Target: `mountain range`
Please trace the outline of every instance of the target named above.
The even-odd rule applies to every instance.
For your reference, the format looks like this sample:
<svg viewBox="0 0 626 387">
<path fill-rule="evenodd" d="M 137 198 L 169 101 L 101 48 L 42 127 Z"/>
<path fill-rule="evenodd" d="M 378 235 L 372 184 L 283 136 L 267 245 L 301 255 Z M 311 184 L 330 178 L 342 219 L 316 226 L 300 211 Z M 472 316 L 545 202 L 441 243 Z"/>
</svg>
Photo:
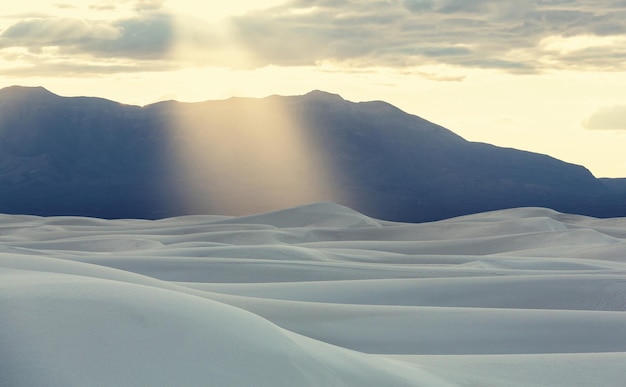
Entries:
<svg viewBox="0 0 626 387">
<path fill-rule="evenodd" d="M 528 206 L 547 207 L 563 212 L 603 217 L 626 216 L 626 179 L 597 179 L 587 169 L 545 155 L 469 141 L 440 126 L 380 101 L 355 103 L 326 92 L 314 91 L 302 96 L 272 96 L 260 99 L 242 98 L 194 103 L 166 101 L 141 107 L 90 97 L 60 97 L 40 87 L 11 87 L 0 90 L 0 212 L 43 215 L 75 215 L 108 218 L 155 218 L 192 214 L 244 215 L 318 201 L 334 201 L 380 219 L 414 222 L 428 221 L 497 209 Z"/>
</svg>

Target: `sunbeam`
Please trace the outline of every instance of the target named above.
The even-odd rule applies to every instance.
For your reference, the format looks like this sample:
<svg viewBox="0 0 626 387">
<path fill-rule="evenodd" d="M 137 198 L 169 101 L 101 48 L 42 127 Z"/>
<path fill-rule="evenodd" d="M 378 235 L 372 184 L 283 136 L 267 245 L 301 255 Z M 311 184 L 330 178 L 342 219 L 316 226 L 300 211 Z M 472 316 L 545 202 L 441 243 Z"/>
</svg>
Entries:
<svg viewBox="0 0 626 387">
<path fill-rule="evenodd" d="M 304 120 L 298 118 L 285 99 L 277 97 L 262 99 L 236 99 L 195 104 L 173 104 L 169 115 L 171 131 L 171 155 L 176 171 L 178 190 L 182 194 L 183 206 L 189 210 L 236 215 L 266 211 L 318 201 L 337 199 L 333 173 L 325 164 L 320 151 Z"/>
</svg>

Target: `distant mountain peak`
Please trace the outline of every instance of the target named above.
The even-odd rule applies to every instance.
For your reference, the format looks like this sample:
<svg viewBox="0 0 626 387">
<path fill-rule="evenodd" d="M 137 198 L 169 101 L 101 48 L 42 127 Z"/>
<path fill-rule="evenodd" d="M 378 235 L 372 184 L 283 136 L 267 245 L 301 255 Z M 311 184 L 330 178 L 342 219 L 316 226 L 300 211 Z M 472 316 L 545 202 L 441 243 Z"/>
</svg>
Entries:
<svg viewBox="0 0 626 387">
<path fill-rule="evenodd" d="M 333 102 L 338 101 L 345 101 L 339 94 L 335 94 L 319 90 L 313 90 L 304 95 L 305 98 L 310 99 L 320 100 L 333 101 Z"/>
<path fill-rule="evenodd" d="M 12 93 L 16 93 L 23 92 L 21 93 L 30 92 L 37 92 L 39 93 L 54 94 L 42 86 L 28 86 L 14 85 L 12 86 L 11 86 L 0 89 L 0 92 Z"/>
<path fill-rule="evenodd" d="M 57 96 L 45 88 L 40 86 L 32 87 L 15 85 L 0 89 L 0 96 L 4 97 L 21 98 L 25 98 L 44 97 Z"/>
</svg>

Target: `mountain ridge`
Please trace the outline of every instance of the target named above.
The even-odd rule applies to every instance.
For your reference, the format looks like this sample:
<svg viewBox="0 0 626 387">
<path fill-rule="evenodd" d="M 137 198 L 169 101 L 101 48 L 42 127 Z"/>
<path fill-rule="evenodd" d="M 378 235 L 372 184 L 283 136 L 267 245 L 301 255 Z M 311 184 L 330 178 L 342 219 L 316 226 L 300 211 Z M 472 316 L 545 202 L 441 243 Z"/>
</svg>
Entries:
<svg viewBox="0 0 626 387">
<path fill-rule="evenodd" d="M 625 209 L 616 204 L 621 198 L 584 167 L 563 162 L 551 156 L 465 140 L 452 131 L 382 101 L 350 102 L 335 94 L 314 90 L 302 96 L 272 96 L 264 98 L 238 98 L 190 103 L 163 101 L 141 107 L 94 97 L 61 97 L 41 87 L 11 87 L 0 90 L 0 212 L 45 215 L 71 215 L 154 218 L 199 213 L 245 215 L 316 201 L 333 201 L 382 220 L 424 221 L 511 207 L 536 206 L 589 215 L 619 216 Z M 240 196 L 239 203 L 221 204 L 217 197 Z M 271 206 L 257 203 L 262 196 L 279 198 Z M 286 196 L 289 191 L 300 191 L 300 202 Z M 184 173 L 174 167 L 186 166 Z M 324 191 L 321 185 L 334 186 Z"/>
</svg>

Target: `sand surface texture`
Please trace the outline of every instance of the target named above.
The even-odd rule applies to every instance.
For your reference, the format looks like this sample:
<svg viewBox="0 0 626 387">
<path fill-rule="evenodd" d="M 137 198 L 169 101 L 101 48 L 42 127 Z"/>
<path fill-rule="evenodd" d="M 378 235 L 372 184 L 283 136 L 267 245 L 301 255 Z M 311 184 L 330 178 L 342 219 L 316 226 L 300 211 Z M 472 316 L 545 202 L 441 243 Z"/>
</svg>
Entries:
<svg viewBox="0 0 626 387">
<path fill-rule="evenodd" d="M 624 386 L 626 373 L 626 218 L 600 219 L 569 215 L 542 208 L 522 208 L 478 214 L 431 223 L 407 224 L 379 221 L 333 203 L 316 204 L 248 217 L 188 216 L 154 221 L 0 215 L 0 386 L 525 386 Z"/>
</svg>

